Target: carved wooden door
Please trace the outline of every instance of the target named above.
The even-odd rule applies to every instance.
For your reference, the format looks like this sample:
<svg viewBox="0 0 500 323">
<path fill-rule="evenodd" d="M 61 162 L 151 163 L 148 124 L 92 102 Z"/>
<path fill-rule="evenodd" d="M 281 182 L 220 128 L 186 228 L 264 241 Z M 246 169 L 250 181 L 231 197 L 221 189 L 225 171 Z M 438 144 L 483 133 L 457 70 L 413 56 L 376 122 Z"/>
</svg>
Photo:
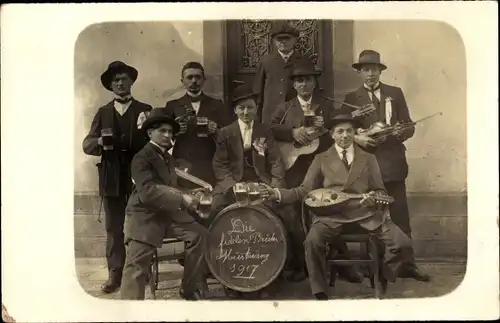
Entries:
<svg viewBox="0 0 500 323">
<path fill-rule="evenodd" d="M 226 25 L 226 39 L 224 85 L 224 96 L 226 102 L 230 102 L 234 87 L 243 82 L 252 84 L 257 64 L 264 55 L 272 51 L 276 50 L 270 35 L 273 24 L 278 21 L 266 20 L 227 20 Z M 333 96 L 332 39 L 332 20 L 288 20 L 287 22 L 298 30 L 300 35 L 295 46 L 295 50 L 308 57 L 314 62 L 316 69 L 322 73 L 319 79 L 319 86 L 325 95 Z"/>
</svg>

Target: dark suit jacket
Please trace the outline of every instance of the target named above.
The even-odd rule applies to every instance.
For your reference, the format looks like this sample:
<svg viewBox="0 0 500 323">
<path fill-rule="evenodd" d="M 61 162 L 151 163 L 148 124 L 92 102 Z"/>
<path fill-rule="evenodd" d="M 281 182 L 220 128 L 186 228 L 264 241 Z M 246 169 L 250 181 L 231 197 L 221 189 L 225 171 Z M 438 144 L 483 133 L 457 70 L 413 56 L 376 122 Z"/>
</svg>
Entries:
<svg viewBox="0 0 500 323">
<path fill-rule="evenodd" d="M 257 66 L 254 81 L 254 91 L 258 94 L 257 101 L 260 113 L 262 123 L 269 124 L 272 116 L 278 105 L 287 101 L 296 96 L 296 92 L 289 78 L 292 67 L 296 61 L 303 59 L 305 58 L 295 50 L 286 63 L 277 50 L 264 56 Z"/>
<path fill-rule="evenodd" d="M 167 153 L 163 154 L 159 148 L 151 143 L 147 143 L 141 151 L 135 155 L 132 162 L 131 171 L 135 186 L 127 204 L 124 228 L 125 239 L 132 239 L 147 243 L 160 248 L 163 239 L 168 228 L 172 222 L 183 223 L 195 222 L 194 218 L 183 211 L 179 211 L 182 200 L 182 196 L 177 184 L 177 176 L 175 172 L 175 160 Z"/>
<path fill-rule="evenodd" d="M 244 156 L 243 141 L 238 123 L 237 121 L 219 130 L 217 138 L 217 147 L 213 162 L 213 166 L 217 182 L 215 191 L 220 192 L 224 192 L 242 179 L 244 166 Z M 266 138 L 267 146 L 264 156 L 259 155 L 252 144 L 253 162 L 255 171 L 262 181 L 270 185 L 277 187 L 284 187 L 284 166 L 270 129 L 265 125 L 254 122 L 252 137 L 252 143 L 258 138 Z"/>
<path fill-rule="evenodd" d="M 172 154 L 177 161 L 182 160 L 187 162 L 190 166 L 188 170 L 189 173 L 204 180 L 212 185 L 215 185 L 215 178 L 212 167 L 212 161 L 216 147 L 214 135 L 207 137 L 198 137 L 196 131 L 195 120 L 193 119 L 188 125 L 188 129 L 186 133 L 176 137 L 176 139 Z M 205 117 L 214 122 L 221 128 L 230 123 L 230 116 L 228 110 L 221 101 L 206 95 L 203 93 L 197 117 Z M 174 118 L 185 115 L 186 110 L 186 106 L 191 106 L 190 100 L 187 94 L 180 98 L 166 103 L 165 112 L 170 116 Z M 190 188 L 197 188 L 197 186 L 181 179 L 180 183 L 183 187 Z"/>
<path fill-rule="evenodd" d="M 304 120 L 304 113 L 296 96 L 291 100 L 279 105 L 272 118 L 271 123 L 271 129 L 275 138 L 278 142 L 293 142 L 292 129 L 302 127 Z M 330 134 L 326 132 L 320 139 L 320 145 L 315 153 L 308 155 L 303 155 L 299 157 L 295 163 L 287 172 L 286 179 L 288 187 L 296 187 L 303 181 L 304 177 L 316 154 L 323 152 L 330 148 L 334 142 Z M 316 115 L 322 115 L 324 119 L 326 128 L 330 129 L 330 123 L 329 121 L 335 112 L 333 102 L 324 99 L 319 94 L 315 93 L 312 98 L 311 104 L 311 108 L 315 111 Z"/>
<path fill-rule="evenodd" d="M 300 187 L 283 190 L 280 190 L 282 203 L 291 203 L 302 200 L 310 191 L 320 188 L 335 188 L 350 193 L 356 193 L 360 194 L 372 191 L 385 192 L 384 184 L 383 184 L 376 158 L 372 155 L 355 146 L 354 158 L 349 172 L 341 160 L 334 145 L 329 150 L 315 156 L 314 160 L 309 169 L 303 182 Z M 356 223 L 369 230 L 373 230 L 379 227 L 383 223 L 384 217 L 384 212 L 377 212 L 367 208 L 361 208 L 355 204 L 360 202 L 355 201 L 349 204 L 345 212 L 326 217 L 322 216 L 314 216 L 313 222 L 322 222 L 333 228 L 337 227 L 345 223 Z"/>
<path fill-rule="evenodd" d="M 97 156 L 101 156 L 101 161 L 97 164 L 99 180 L 99 193 L 103 196 L 118 196 L 121 188 L 130 193 L 132 184 L 128 175 L 125 183 L 120 182 L 125 179 L 120 174 L 124 167 L 129 169 L 131 160 L 136 153 L 141 150 L 147 142 L 147 137 L 141 130 L 137 128 L 137 120 L 140 113 L 151 111 L 152 107 L 149 105 L 133 99 L 133 100 L 126 113 L 130 114 L 131 130 L 131 146 L 128 154 L 121 154 L 119 147 L 119 138 L 114 138 L 114 145 L 115 149 L 112 151 L 104 151 L 98 143 L 98 138 L 101 137 L 101 129 L 109 128 L 113 128 L 113 134 L 117 135 L 117 124 L 115 124 L 115 110 L 113 101 L 99 108 L 92 122 L 90 130 L 88 134 L 84 139 L 82 144 L 84 152 L 89 155 Z M 126 159 L 122 158 L 126 155 Z"/>
<path fill-rule="evenodd" d="M 404 131 L 403 140 L 399 140 L 392 136 L 387 139 L 386 142 L 379 145 L 374 154 L 377 158 L 384 182 L 399 181 L 405 180 L 408 174 L 408 165 L 406 159 L 406 148 L 403 142 L 414 135 L 415 127 L 410 127 Z M 381 109 L 377 113 L 373 113 L 362 118 L 363 127 L 366 128 L 378 121 L 385 121 L 386 98 L 392 98 L 391 104 L 392 108 L 391 125 L 395 125 L 398 121 L 403 122 L 411 121 L 409 110 L 403 93 L 401 88 L 392 86 L 382 83 L 380 83 L 381 98 L 380 102 Z M 355 91 L 347 94 L 345 98 L 345 102 L 356 105 L 363 105 L 371 103 L 367 90 L 362 86 Z"/>
</svg>

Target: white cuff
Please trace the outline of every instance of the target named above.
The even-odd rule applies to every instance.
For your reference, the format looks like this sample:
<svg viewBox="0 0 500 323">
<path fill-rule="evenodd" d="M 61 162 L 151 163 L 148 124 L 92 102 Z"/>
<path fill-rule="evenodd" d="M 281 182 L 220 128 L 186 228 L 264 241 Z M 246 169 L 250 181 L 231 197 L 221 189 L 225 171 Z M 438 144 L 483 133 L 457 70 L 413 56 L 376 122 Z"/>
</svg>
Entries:
<svg viewBox="0 0 500 323">
<path fill-rule="evenodd" d="M 275 189 L 277 193 L 278 197 L 276 201 L 278 203 L 282 202 L 281 201 L 281 193 L 279 189 Z"/>
</svg>

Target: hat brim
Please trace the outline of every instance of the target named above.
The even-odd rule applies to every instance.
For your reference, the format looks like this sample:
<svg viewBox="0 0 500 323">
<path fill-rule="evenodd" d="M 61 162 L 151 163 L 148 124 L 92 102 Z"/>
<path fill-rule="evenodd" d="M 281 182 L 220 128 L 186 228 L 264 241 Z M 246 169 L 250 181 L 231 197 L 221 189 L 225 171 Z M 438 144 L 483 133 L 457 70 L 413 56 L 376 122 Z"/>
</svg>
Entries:
<svg viewBox="0 0 500 323">
<path fill-rule="evenodd" d="M 360 62 L 352 64 L 352 67 L 357 70 L 360 70 L 362 66 L 367 65 L 376 65 L 380 66 L 382 70 L 386 70 L 387 68 L 387 66 L 379 62 Z"/>
<path fill-rule="evenodd" d="M 299 37 L 299 33 L 290 31 L 280 31 L 278 32 L 274 32 L 271 34 L 271 38 L 274 38 L 279 35 L 288 35 L 297 38 Z"/>
<path fill-rule="evenodd" d="M 151 117 L 148 117 L 143 123 L 140 129 L 147 133 L 147 130 L 156 125 L 161 124 L 170 124 L 173 128 L 173 133 L 175 134 L 179 132 L 180 130 L 180 125 L 175 120 L 168 116 L 155 116 Z"/>
<path fill-rule="evenodd" d="M 319 76 L 322 74 L 318 71 L 313 71 L 315 72 L 310 72 L 294 73 L 290 75 L 289 74 L 289 79 L 293 79 L 297 77 L 304 76 Z"/>
<path fill-rule="evenodd" d="M 334 127 L 342 123 L 352 123 L 354 128 L 358 128 L 362 126 L 361 125 L 360 121 L 357 120 L 352 118 L 340 118 L 338 119 L 334 119 L 330 121 L 330 127 L 329 125 L 330 130 L 333 130 Z"/>
<path fill-rule="evenodd" d="M 138 75 L 138 71 L 134 67 L 126 65 L 127 66 L 122 66 L 114 68 L 109 69 L 109 67 L 101 76 L 101 82 L 102 84 L 107 90 L 112 91 L 111 86 L 111 82 L 114 76 L 119 73 L 127 73 L 131 78 L 134 83 L 137 79 Z"/>
<path fill-rule="evenodd" d="M 232 104 L 234 104 L 238 102 L 242 101 L 246 99 L 252 99 L 256 100 L 258 95 L 255 93 L 251 93 L 253 94 L 249 94 L 236 97 L 232 99 Z"/>
</svg>

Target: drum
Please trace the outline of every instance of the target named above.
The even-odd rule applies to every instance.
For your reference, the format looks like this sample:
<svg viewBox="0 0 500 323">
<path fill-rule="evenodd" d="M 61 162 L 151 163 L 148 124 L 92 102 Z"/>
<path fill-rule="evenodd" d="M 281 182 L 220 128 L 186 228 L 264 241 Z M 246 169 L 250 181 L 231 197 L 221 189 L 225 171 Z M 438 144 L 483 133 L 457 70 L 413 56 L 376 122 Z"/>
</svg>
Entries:
<svg viewBox="0 0 500 323">
<path fill-rule="evenodd" d="M 241 292 L 252 292 L 260 290 L 272 283 L 279 275 L 283 269 L 287 258 L 288 244 L 286 230 L 280 218 L 267 206 L 260 204 L 241 206 L 235 203 L 222 210 L 215 218 L 209 228 L 208 248 L 205 257 L 209 268 L 214 277 L 227 288 Z"/>
</svg>

